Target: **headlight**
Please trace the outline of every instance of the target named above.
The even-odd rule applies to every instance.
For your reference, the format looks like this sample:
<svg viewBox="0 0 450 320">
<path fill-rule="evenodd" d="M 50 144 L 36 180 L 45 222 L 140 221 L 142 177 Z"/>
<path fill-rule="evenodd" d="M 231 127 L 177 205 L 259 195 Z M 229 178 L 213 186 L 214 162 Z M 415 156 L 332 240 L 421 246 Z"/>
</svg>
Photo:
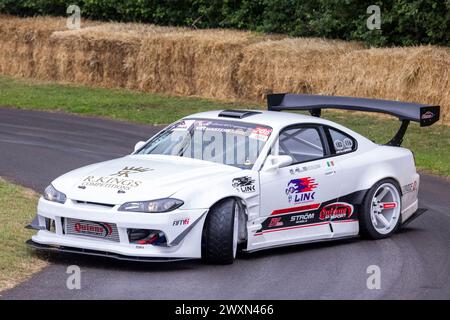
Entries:
<svg viewBox="0 0 450 320">
<path fill-rule="evenodd" d="M 51 185 L 49 185 L 45 190 L 43 195 L 46 200 L 61 203 L 61 204 L 65 203 L 66 199 L 66 195 L 64 193 L 60 192 L 57 190 Z"/>
<path fill-rule="evenodd" d="M 153 213 L 168 212 L 174 210 L 178 208 L 185 203 L 179 199 L 167 198 L 165 199 L 161 199 L 149 201 L 128 202 L 122 205 L 119 209 L 119 211 L 144 212 Z"/>
</svg>

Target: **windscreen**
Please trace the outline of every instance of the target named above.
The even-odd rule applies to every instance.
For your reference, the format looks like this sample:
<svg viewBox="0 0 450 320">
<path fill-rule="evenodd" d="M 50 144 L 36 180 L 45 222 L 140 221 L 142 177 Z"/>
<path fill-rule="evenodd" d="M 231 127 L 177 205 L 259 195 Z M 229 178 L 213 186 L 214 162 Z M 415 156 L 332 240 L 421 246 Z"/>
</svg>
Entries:
<svg viewBox="0 0 450 320">
<path fill-rule="evenodd" d="M 261 151 L 272 132 L 272 128 L 267 126 L 235 121 L 200 119 L 183 119 L 170 126 L 149 141 L 137 154 L 148 154 L 169 155 L 192 158 L 224 164 L 247 169 L 251 168 L 257 159 Z"/>
</svg>

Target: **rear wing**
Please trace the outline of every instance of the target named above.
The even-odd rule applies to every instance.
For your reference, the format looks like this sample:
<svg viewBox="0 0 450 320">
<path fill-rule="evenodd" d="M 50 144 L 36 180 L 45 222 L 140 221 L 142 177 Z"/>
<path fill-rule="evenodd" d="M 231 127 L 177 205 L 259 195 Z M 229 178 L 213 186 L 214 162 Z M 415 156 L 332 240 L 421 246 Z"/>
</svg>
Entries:
<svg viewBox="0 0 450 320">
<path fill-rule="evenodd" d="M 267 97 L 268 110 L 275 111 L 292 110 L 307 110 L 314 116 L 320 117 L 322 109 L 336 109 L 383 113 L 397 117 L 403 123 L 394 138 L 389 141 L 387 145 L 401 146 L 402 140 L 410 121 L 418 122 L 422 126 L 429 126 L 438 121 L 440 116 L 440 107 L 437 106 L 386 100 L 333 96 L 294 94 L 269 94 Z"/>
</svg>

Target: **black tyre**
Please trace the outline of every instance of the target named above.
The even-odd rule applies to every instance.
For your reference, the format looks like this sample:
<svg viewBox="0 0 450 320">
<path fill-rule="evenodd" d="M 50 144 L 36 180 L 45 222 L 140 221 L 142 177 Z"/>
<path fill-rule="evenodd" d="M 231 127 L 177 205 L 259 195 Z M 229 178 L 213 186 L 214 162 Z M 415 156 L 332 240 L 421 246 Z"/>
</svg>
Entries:
<svg viewBox="0 0 450 320">
<path fill-rule="evenodd" d="M 232 199 L 225 199 L 213 206 L 208 213 L 203 230 L 202 239 L 202 259 L 204 262 L 216 264 L 232 264 L 235 258 L 237 250 L 238 224 L 239 212 L 239 206 L 236 200 Z"/>
<path fill-rule="evenodd" d="M 397 182 L 392 179 L 385 179 L 376 183 L 368 192 L 363 203 L 359 221 L 360 221 L 360 232 L 362 236 L 371 239 L 380 239 L 388 237 L 396 231 L 401 224 L 401 196 L 400 189 Z"/>
</svg>

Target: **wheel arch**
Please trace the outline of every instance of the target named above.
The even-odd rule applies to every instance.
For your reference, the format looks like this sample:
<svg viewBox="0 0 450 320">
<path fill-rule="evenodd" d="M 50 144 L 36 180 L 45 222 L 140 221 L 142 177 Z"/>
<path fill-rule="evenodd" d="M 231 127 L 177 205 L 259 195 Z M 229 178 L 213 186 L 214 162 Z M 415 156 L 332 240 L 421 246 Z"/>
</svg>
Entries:
<svg viewBox="0 0 450 320">
<path fill-rule="evenodd" d="M 230 199 L 237 201 L 240 205 L 242 210 L 240 212 L 241 214 L 239 218 L 239 231 L 240 233 L 244 231 L 245 231 L 245 240 L 249 239 L 248 238 L 247 230 L 246 226 L 248 219 L 248 214 L 247 203 L 245 199 L 236 195 L 229 195 L 221 198 L 215 201 L 209 208 L 205 218 L 203 224 L 202 230 L 204 230 L 207 217 L 213 207 L 217 205 L 223 201 Z"/>
</svg>

